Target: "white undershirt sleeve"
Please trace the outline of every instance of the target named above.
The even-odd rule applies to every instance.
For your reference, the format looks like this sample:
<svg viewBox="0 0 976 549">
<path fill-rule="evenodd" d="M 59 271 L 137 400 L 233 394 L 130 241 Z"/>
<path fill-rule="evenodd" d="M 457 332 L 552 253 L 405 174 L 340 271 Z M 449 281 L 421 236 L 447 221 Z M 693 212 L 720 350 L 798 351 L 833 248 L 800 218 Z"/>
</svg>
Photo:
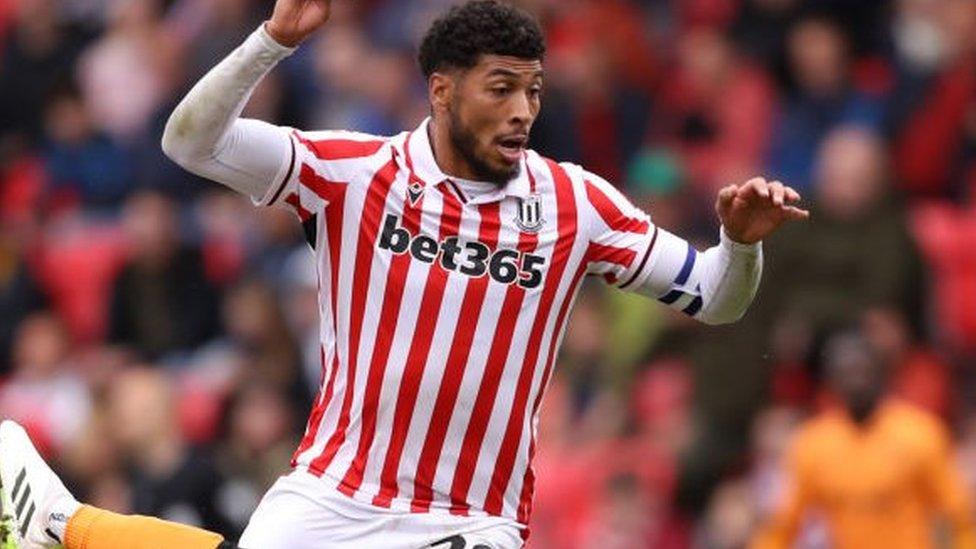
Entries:
<svg viewBox="0 0 976 549">
<path fill-rule="evenodd" d="M 294 49 L 280 45 L 265 32 L 263 23 L 245 42 L 204 76 L 178 105 L 168 120 L 162 139 L 162 148 L 167 156 L 187 170 L 225 185 L 259 202 L 273 185 L 285 177 L 292 161 L 292 146 L 287 129 L 261 121 L 238 118 L 251 94 L 262 78 L 280 61 L 292 53 Z"/>
<path fill-rule="evenodd" d="M 761 243 L 749 245 L 734 242 L 721 229 L 719 244 L 703 252 L 699 253 L 686 241 L 665 230 L 660 229 L 649 263 L 649 273 L 636 290 L 639 293 L 652 297 L 705 323 L 718 324 L 734 322 L 742 317 L 755 297 L 760 282 L 763 260 Z"/>
</svg>

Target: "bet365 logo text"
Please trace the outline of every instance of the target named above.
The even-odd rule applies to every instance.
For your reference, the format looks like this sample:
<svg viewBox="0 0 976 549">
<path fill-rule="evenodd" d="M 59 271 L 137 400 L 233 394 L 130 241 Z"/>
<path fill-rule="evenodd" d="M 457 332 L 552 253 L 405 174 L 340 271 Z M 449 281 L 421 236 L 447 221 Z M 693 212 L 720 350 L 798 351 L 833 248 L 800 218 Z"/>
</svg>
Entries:
<svg viewBox="0 0 976 549">
<path fill-rule="evenodd" d="M 537 288 L 541 283 L 543 276 L 542 269 L 546 261 L 544 257 L 511 249 L 500 249 L 493 251 L 484 243 L 477 241 L 461 241 L 456 235 L 439 242 L 427 235 L 412 235 L 404 228 L 400 226 L 400 217 L 388 213 L 385 217 L 378 247 L 398 254 L 409 253 L 414 259 L 432 265 L 436 260 L 447 271 L 458 272 L 471 277 L 490 276 L 493 280 L 505 284 L 517 283 L 521 287 L 527 289 Z"/>
</svg>

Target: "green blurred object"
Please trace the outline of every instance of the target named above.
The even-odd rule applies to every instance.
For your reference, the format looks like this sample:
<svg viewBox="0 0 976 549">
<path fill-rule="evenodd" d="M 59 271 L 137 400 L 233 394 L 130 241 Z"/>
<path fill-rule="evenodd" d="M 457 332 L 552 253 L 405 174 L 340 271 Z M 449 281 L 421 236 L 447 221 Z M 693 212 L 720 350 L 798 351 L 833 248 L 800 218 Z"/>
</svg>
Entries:
<svg viewBox="0 0 976 549">
<path fill-rule="evenodd" d="M 643 149 L 632 161 L 627 171 L 627 180 L 630 190 L 641 195 L 666 196 L 681 190 L 685 174 L 680 159 L 674 154 L 669 151 L 660 149 Z"/>
</svg>

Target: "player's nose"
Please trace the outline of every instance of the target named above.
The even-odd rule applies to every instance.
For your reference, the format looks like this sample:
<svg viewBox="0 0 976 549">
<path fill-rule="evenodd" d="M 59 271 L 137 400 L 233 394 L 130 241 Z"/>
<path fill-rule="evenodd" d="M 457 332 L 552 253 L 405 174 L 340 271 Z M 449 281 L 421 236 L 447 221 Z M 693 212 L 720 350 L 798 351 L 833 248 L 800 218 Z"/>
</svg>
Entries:
<svg viewBox="0 0 976 549">
<path fill-rule="evenodd" d="M 513 94 L 513 98 L 511 108 L 510 116 L 510 121 L 521 127 L 530 125 L 534 119 L 535 115 L 533 111 L 531 99 L 525 94 Z"/>
</svg>

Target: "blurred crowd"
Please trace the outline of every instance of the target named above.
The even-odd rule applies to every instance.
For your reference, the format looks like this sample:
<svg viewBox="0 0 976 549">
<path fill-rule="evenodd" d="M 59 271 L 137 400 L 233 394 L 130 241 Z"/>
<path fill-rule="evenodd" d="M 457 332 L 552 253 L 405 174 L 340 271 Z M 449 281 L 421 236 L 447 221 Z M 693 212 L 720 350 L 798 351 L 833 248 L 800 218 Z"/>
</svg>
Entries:
<svg viewBox="0 0 976 549">
<path fill-rule="evenodd" d="M 747 316 L 733 327 L 705 328 L 648 300 L 588 284 L 580 297 L 542 414 L 532 548 L 743 547 L 775 505 L 784 487 L 783 456 L 799 424 L 831 402 L 825 390 L 822 350 L 834 331 L 855 329 L 871 342 L 887 368 L 889 393 L 945 421 L 970 494 L 976 494 L 976 127 L 976 1 L 966 0 L 522 0 L 516 3 L 540 16 L 549 38 L 543 111 L 532 133 L 532 147 L 549 156 L 580 163 L 618 185 L 659 224 L 706 247 L 716 241 L 715 190 L 760 173 L 800 189 L 814 214 L 809 222 L 788 227 L 765 243 L 766 267 L 759 297 Z M 287 467 L 320 376 L 314 267 L 298 225 L 287 211 L 257 211 L 243 198 L 182 171 L 163 157 L 159 144 L 163 123 L 182 94 L 270 14 L 272 0 L 0 0 L 0 414 L 22 421 L 79 498 L 100 506 L 199 524 L 236 538 L 264 490 Z M 388 136 L 415 126 L 427 113 L 426 92 L 414 59 L 415 46 L 429 22 L 450 0 L 335 0 L 329 28 L 280 65 L 258 88 L 244 115 L 304 129 L 346 128 Z M 823 547 L 824 527 L 813 523 L 802 532 L 804 547 Z"/>
</svg>

